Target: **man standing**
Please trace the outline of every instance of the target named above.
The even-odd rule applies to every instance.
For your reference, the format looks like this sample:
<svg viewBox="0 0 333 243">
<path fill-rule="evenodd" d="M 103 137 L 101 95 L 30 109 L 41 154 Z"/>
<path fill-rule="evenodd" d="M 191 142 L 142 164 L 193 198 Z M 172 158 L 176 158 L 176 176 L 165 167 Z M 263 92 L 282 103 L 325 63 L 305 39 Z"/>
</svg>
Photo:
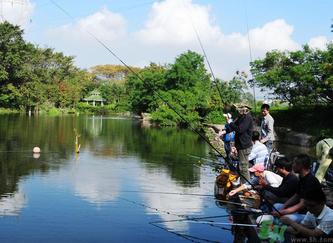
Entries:
<svg viewBox="0 0 333 243">
<path fill-rule="evenodd" d="M 240 180 L 242 184 L 250 180 L 250 174 L 248 169 L 249 167 L 248 157 L 251 152 L 253 144 L 252 143 L 253 119 L 250 113 L 251 108 L 247 105 L 243 104 L 238 104 L 240 105 L 235 105 L 239 112 L 239 117 L 233 122 L 231 118 L 227 117 L 227 121 L 230 126 L 227 130 L 222 130 L 222 135 L 234 131 L 236 132 L 235 137 L 235 146 L 238 152 L 238 161 L 237 166 L 238 170 L 241 175 Z"/>
<path fill-rule="evenodd" d="M 272 144 L 275 139 L 274 132 L 274 120 L 270 114 L 270 106 L 267 104 L 263 104 L 261 107 L 261 109 L 263 117 L 261 124 L 261 138 L 260 142 L 266 145 L 268 152 L 269 153 L 270 153 Z"/>
</svg>

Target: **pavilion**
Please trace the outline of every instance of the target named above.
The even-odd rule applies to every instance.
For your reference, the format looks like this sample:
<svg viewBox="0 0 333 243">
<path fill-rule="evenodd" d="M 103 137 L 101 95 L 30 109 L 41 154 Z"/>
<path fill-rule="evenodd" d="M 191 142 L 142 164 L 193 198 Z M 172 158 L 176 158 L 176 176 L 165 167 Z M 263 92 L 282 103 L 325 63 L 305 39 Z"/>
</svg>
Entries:
<svg viewBox="0 0 333 243">
<path fill-rule="evenodd" d="M 104 103 L 102 103 L 106 100 L 101 96 L 99 91 L 94 90 L 90 96 L 83 99 L 88 102 L 87 103 L 88 105 L 90 100 L 91 101 L 93 102 L 93 106 L 97 105 L 96 104 L 96 102 L 101 102 L 101 106 L 104 106 Z"/>
</svg>

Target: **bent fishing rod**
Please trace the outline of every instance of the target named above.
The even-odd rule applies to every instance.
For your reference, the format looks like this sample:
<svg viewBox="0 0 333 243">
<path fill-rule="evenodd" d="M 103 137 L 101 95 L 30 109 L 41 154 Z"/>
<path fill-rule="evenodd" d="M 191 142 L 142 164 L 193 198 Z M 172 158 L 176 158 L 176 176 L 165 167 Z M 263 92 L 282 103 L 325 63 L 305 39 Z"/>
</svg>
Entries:
<svg viewBox="0 0 333 243">
<path fill-rule="evenodd" d="M 52 0 L 50 0 L 53 4 L 68 16 L 76 23 L 94 39 L 101 45 L 119 61 L 135 76 L 144 84 L 148 87 L 150 87 L 154 94 L 158 97 L 173 111 L 196 133 L 209 145 L 212 149 L 228 163 L 228 165 L 234 168 L 242 178 L 254 188 L 253 184 L 241 173 L 240 172 L 238 168 L 237 168 L 229 162 L 229 159 L 225 157 L 220 153 L 218 149 L 214 147 L 206 137 L 201 133 L 182 115 L 174 107 L 155 90 L 155 88 L 149 86 L 146 81 L 142 78 L 129 66 L 121 59 L 109 48 L 100 40 L 88 30 L 84 27 L 59 5 Z M 273 208 L 282 216 L 282 214 L 267 200 L 266 200 L 270 205 Z M 261 197 L 265 199 L 265 198 L 259 190 L 258 192 Z"/>
</svg>

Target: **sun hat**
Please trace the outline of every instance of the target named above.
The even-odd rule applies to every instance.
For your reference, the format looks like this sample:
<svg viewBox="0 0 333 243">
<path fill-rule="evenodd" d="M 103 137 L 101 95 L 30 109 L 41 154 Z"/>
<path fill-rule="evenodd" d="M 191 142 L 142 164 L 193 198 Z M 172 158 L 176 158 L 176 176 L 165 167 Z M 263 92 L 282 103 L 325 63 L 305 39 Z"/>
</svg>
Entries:
<svg viewBox="0 0 333 243">
<path fill-rule="evenodd" d="M 246 108 L 250 110 L 253 109 L 245 102 L 241 102 L 239 103 L 235 103 L 234 106 L 238 109 Z"/>
<path fill-rule="evenodd" d="M 263 172 L 265 170 L 265 166 L 261 164 L 258 163 L 256 164 L 250 168 L 249 169 L 250 172 L 257 172 L 255 171 Z"/>
</svg>

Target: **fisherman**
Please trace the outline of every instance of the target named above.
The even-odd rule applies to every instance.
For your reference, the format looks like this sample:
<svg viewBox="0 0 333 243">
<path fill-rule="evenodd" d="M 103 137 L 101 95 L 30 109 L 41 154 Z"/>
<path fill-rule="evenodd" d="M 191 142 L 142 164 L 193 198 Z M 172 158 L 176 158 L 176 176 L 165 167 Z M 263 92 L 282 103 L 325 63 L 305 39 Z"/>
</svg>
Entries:
<svg viewBox="0 0 333 243">
<path fill-rule="evenodd" d="M 321 242 L 330 242 L 321 238 L 328 238 L 332 239 L 333 235 L 333 210 L 326 205 L 326 196 L 324 192 L 320 190 L 314 188 L 307 191 L 304 196 L 304 204 L 308 211 L 301 223 L 299 224 L 287 217 L 281 217 L 280 221 L 284 224 L 289 226 L 285 231 L 285 233 L 289 233 L 294 235 L 298 238 L 307 240 L 302 242 Z M 286 239 L 291 238 L 286 235 Z"/>
<path fill-rule="evenodd" d="M 268 152 L 269 153 L 270 153 L 272 144 L 275 139 L 274 132 L 274 120 L 272 116 L 270 114 L 270 106 L 267 104 L 263 104 L 261 107 L 262 114 L 263 116 L 261 124 L 261 138 L 260 142 L 266 145 Z"/>
<path fill-rule="evenodd" d="M 248 157 L 252 149 L 253 144 L 252 143 L 253 119 L 250 112 L 251 108 L 245 104 L 239 104 L 235 105 L 238 110 L 240 114 L 237 119 L 233 122 L 231 118 L 227 117 L 226 118 L 230 126 L 227 130 L 223 130 L 220 135 L 223 135 L 234 131 L 236 132 L 235 137 L 235 146 L 238 151 L 238 161 L 237 166 L 238 170 L 241 175 L 240 180 L 242 184 L 250 180 L 249 166 Z"/>
<path fill-rule="evenodd" d="M 270 186 L 275 187 L 279 187 L 282 182 L 283 178 L 280 176 L 270 171 L 266 171 L 264 165 L 258 163 L 253 166 L 249 169 L 249 171 L 254 173 L 254 177 L 251 179 L 250 183 L 248 182 L 231 191 L 230 191 L 229 195 L 232 196 L 236 194 L 236 193 L 244 190 L 248 190 L 255 189 L 251 187 L 253 187 L 259 185 L 260 185 L 261 181 L 262 180 L 266 181 Z"/>
<path fill-rule="evenodd" d="M 309 156 L 305 154 L 299 154 L 294 158 L 293 163 L 293 171 L 299 174 L 299 180 L 296 192 L 288 201 L 283 204 L 279 203 L 274 204 L 274 208 L 278 210 L 278 212 L 273 210 L 272 215 L 275 217 L 281 217 L 282 214 L 289 218 L 298 223 L 300 223 L 304 218 L 307 211 L 305 205 L 303 204 L 304 200 L 304 196 L 306 192 L 313 188 L 321 191 L 321 186 L 319 182 L 315 176 L 311 172 L 311 162 Z"/>
<path fill-rule="evenodd" d="M 248 158 L 249 162 L 250 163 L 252 167 L 253 165 L 259 163 L 265 166 L 268 158 L 268 152 L 266 146 L 262 144 L 259 140 L 260 135 L 258 131 L 253 131 L 252 134 L 252 140 L 253 146 L 250 154 Z M 234 147 L 231 148 L 231 153 L 230 157 L 232 158 L 236 158 L 237 161 L 238 154 L 238 152 L 236 148 Z"/>
<path fill-rule="evenodd" d="M 279 174 L 283 177 L 282 183 L 278 187 L 274 187 L 269 184 L 266 180 L 262 179 L 260 181 L 260 185 L 262 185 L 264 190 L 262 194 L 264 199 L 268 201 L 267 205 L 271 211 L 273 203 L 284 203 L 296 193 L 297 185 L 299 180 L 297 176 L 292 172 L 292 161 L 285 157 L 281 157 L 276 160 L 275 165 Z"/>
<path fill-rule="evenodd" d="M 321 184 L 328 168 L 332 162 L 332 158 L 333 158 L 330 154 L 329 156 L 329 151 L 332 147 L 333 149 L 333 139 L 327 137 L 323 135 L 322 135 L 318 138 L 316 146 L 316 154 L 318 159 L 320 159 L 320 164 L 315 175 L 315 176 Z"/>
<path fill-rule="evenodd" d="M 258 163 L 264 165 L 265 167 L 268 157 L 268 151 L 265 145 L 262 144 L 259 140 L 260 135 L 258 131 L 253 131 L 252 134 L 252 139 L 253 147 L 249 156 L 249 161 L 253 160 L 253 163 L 256 164 Z"/>
</svg>

